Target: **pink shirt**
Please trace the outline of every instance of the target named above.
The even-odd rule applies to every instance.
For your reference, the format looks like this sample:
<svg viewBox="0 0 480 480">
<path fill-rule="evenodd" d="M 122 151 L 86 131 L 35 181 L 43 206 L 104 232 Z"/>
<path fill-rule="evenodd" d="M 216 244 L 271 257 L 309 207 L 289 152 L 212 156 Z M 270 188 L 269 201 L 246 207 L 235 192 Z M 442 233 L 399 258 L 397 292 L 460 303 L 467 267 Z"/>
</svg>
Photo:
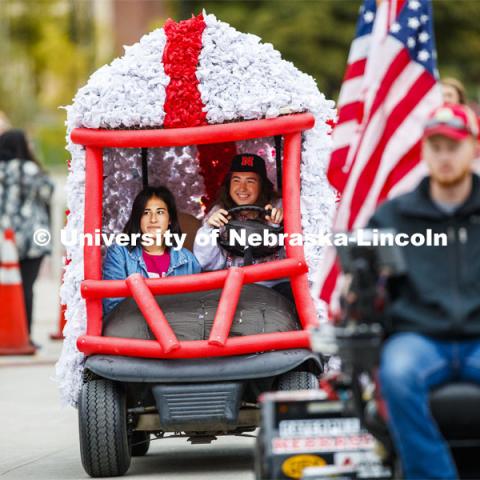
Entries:
<svg viewBox="0 0 480 480">
<path fill-rule="evenodd" d="M 168 251 L 161 255 L 154 255 L 150 254 L 143 250 L 143 258 L 145 262 L 147 269 L 148 274 L 150 278 L 155 278 L 162 277 L 166 276 L 166 274 L 170 265 L 170 255 Z"/>
</svg>

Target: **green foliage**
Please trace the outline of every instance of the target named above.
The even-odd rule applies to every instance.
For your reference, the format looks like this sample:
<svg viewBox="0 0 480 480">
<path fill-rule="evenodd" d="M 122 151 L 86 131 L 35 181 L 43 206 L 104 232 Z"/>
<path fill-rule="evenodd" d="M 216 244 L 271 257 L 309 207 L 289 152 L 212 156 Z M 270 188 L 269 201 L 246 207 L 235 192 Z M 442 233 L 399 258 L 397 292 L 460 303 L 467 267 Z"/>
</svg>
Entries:
<svg viewBox="0 0 480 480">
<path fill-rule="evenodd" d="M 85 2 L 58 0 L 0 0 L 0 56 L 3 60 L 0 64 L 0 110 L 6 113 L 14 126 L 27 129 L 31 133 L 35 133 L 35 143 L 38 147 L 39 155 L 48 164 L 65 163 L 67 156 L 65 149 L 64 114 L 58 107 L 70 103 L 77 89 L 84 83 L 90 72 L 95 68 L 94 61 L 95 50 L 94 31 L 91 14 L 92 2 Z"/>
<path fill-rule="evenodd" d="M 65 149 L 65 127 L 63 122 L 56 120 L 49 121 L 37 122 L 35 127 L 32 130 L 32 136 L 34 139 L 35 152 L 38 152 L 41 163 L 49 167 L 62 167 L 65 172 L 68 158 L 68 153 Z"/>
<path fill-rule="evenodd" d="M 354 35 L 359 6 L 364 2 L 360 0 L 264 0 L 238 1 L 212 0 L 188 0 L 183 2 L 177 2 L 177 18 L 187 18 L 191 12 L 198 13 L 204 8 L 241 31 L 257 34 L 266 42 L 272 43 L 282 54 L 284 58 L 291 61 L 303 71 L 310 74 L 316 79 L 320 89 L 329 97 L 336 98 L 342 79 L 350 45 Z M 480 56 L 480 31 L 478 23 L 480 18 L 480 0 L 434 0 L 433 3 L 440 72 L 445 75 L 453 75 L 465 82 L 471 96 L 476 95 L 480 79 L 480 64 L 477 60 Z"/>
<path fill-rule="evenodd" d="M 57 107 L 70 103 L 77 89 L 84 84 L 91 72 L 111 57 L 105 48 L 101 48 L 112 33 L 95 23 L 94 0 L 0 0 L 0 111 L 5 111 L 14 125 L 28 130 L 34 137 L 41 158 L 48 164 L 65 164 L 68 155 L 65 150 L 64 111 Z M 336 98 L 342 79 L 361 0 L 169 0 L 154 0 L 167 2 L 165 13 L 179 19 L 198 13 L 204 8 L 241 31 L 256 34 L 279 50 L 285 58 L 316 79 L 320 89 L 329 97 Z M 478 24 L 480 17 L 480 0 L 433 0 L 440 73 L 444 75 L 455 76 L 465 82 L 471 98 L 480 96 L 480 31 Z M 149 26 L 153 28 L 163 26 L 163 19 L 152 18 Z M 99 50 L 109 58 L 98 58 Z"/>
<path fill-rule="evenodd" d="M 454 76 L 465 82 L 471 98 L 480 101 L 479 93 L 480 79 L 480 64 L 478 60 L 480 56 L 480 0 L 434 0 L 434 12 L 440 73 L 446 76 Z"/>
<path fill-rule="evenodd" d="M 301 0 L 291 1 L 260 0 L 240 2 L 191 0 L 186 2 L 191 11 L 198 13 L 203 7 L 210 13 L 214 13 L 218 18 L 229 23 L 240 31 L 252 33 L 261 37 L 264 42 L 272 43 L 282 54 L 284 58 L 292 62 L 300 69 L 310 74 L 316 79 L 320 89 L 330 95 L 337 93 L 344 70 L 350 43 L 354 34 L 359 2 L 350 0 L 336 1 L 305 1 Z"/>
</svg>

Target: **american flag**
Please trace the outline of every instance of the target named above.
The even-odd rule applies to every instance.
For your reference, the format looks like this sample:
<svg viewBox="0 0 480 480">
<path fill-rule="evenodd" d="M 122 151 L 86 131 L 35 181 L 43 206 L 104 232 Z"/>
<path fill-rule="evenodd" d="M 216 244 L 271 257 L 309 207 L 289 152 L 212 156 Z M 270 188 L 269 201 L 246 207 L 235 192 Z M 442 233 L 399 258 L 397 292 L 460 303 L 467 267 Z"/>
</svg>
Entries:
<svg viewBox="0 0 480 480">
<path fill-rule="evenodd" d="M 365 0 L 360 10 L 356 34 L 351 46 L 345 75 L 338 102 L 338 121 L 333 131 L 333 148 L 327 173 L 329 181 L 339 191 L 340 199 L 332 231 L 346 231 L 365 226 L 378 204 L 388 198 L 412 189 L 426 172 L 420 159 L 423 124 L 431 111 L 442 103 L 440 89 L 437 83 L 436 54 L 434 42 L 431 0 Z M 339 274 L 334 248 L 328 248 L 317 285 L 320 298 L 332 306 L 337 300 Z"/>
</svg>

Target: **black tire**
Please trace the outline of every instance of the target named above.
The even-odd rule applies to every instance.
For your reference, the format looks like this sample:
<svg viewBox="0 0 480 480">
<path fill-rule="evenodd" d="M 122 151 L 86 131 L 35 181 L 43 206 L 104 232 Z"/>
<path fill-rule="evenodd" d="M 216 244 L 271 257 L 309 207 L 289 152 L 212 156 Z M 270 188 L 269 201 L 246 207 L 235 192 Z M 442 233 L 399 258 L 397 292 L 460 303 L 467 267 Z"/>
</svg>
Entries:
<svg viewBox="0 0 480 480">
<path fill-rule="evenodd" d="M 256 440 L 256 444 L 254 454 L 254 460 L 255 480 L 267 480 L 271 479 L 271 473 L 269 470 L 267 461 L 266 457 L 265 446 L 265 437 L 264 432 L 261 427 L 258 432 Z"/>
<path fill-rule="evenodd" d="M 84 384 L 81 391 L 78 409 L 81 457 L 84 469 L 92 477 L 103 477 L 120 476 L 126 473 L 130 465 L 131 459 L 130 450 L 128 442 L 125 393 L 119 385 L 109 380 L 101 379 L 95 379 Z"/>
<path fill-rule="evenodd" d="M 131 452 L 131 456 L 136 457 L 144 456 L 148 452 L 150 445 L 150 433 L 142 431 L 136 431 L 132 433 L 130 438 Z"/>
<path fill-rule="evenodd" d="M 304 371 L 291 371 L 279 376 L 277 384 L 277 389 L 282 391 L 303 390 L 311 390 L 319 388 L 319 383 L 318 379 L 316 375 L 310 372 Z"/>
</svg>

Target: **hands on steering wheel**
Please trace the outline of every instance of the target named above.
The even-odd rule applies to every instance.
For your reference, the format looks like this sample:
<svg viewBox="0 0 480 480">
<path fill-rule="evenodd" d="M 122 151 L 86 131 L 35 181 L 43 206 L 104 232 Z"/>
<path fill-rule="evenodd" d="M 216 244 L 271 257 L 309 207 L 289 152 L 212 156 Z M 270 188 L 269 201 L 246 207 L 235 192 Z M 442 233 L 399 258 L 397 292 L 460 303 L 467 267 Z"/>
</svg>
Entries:
<svg viewBox="0 0 480 480">
<path fill-rule="evenodd" d="M 270 223 L 279 224 L 281 224 L 283 220 L 283 208 L 275 208 L 270 204 L 269 204 L 265 206 L 265 220 Z"/>
<path fill-rule="evenodd" d="M 283 208 L 274 208 L 270 203 L 263 208 L 256 205 L 239 205 L 228 210 L 222 209 L 217 210 L 208 220 L 207 223 L 214 228 L 219 228 L 227 224 L 234 214 L 244 211 L 250 211 L 257 212 L 264 217 L 265 221 L 276 224 L 280 224 L 283 220 Z"/>
<path fill-rule="evenodd" d="M 281 242 L 279 241 L 272 244 L 270 240 L 265 244 L 256 244 L 250 243 L 250 238 L 253 234 L 262 236 L 266 233 L 275 237 L 278 241 L 278 235 L 283 232 L 283 225 L 270 223 L 266 219 L 281 221 L 283 218 L 283 209 L 268 209 L 255 205 L 240 205 L 227 210 L 214 212 L 219 215 L 212 215 L 214 222 L 222 227 L 218 241 L 221 247 L 234 255 L 244 257 L 244 266 L 251 265 L 255 258 L 262 258 L 271 255 L 281 248 Z M 234 214 L 246 211 L 257 212 L 261 218 L 231 219 Z M 245 235 L 246 242 L 231 237 L 232 231 Z"/>
</svg>

